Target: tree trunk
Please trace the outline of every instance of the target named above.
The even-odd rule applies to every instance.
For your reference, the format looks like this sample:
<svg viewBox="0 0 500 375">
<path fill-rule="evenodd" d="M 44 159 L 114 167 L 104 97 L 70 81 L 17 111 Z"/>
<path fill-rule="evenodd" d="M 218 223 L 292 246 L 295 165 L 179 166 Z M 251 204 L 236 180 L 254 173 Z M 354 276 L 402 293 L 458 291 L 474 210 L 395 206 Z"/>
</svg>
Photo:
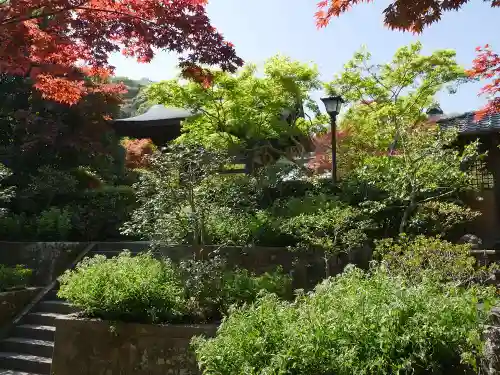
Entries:
<svg viewBox="0 0 500 375">
<path fill-rule="evenodd" d="M 400 223 L 399 230 L 399 234 L 400 234 L 404 233 L 409 219 L 411 214 L 412 214 L 416 207 L 415 197 L 415 193 L 413 192 L 412 192 L 410 197 L 410 201 L 404 212 L 403 216 Z"/>
</svg>

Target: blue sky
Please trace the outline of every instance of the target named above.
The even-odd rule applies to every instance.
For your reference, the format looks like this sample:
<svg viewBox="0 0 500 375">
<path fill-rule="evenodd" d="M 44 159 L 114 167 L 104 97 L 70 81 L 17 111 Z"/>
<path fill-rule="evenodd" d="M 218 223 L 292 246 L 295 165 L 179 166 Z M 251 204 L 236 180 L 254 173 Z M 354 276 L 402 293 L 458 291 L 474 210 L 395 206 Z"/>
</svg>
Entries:
<svg viewBox="0 0 500 375">
<path fill-rule="evenodd" d="M 333 20 L 327 28 L 318 30 L 314 22 L 314 14 L 316 10 L 316 0 L 211 0 L 208 7 L 208 12 L 213 24 L 227 39 L 235 44 L 238 53 L 245 61 L 260 63 L 277 52 L 302 61 L 312 61 L 318 65 L 323 80 L 328 81 L 332 78 L 362 45 L 366 45 L 373 56 L 374 61 L 383 63 L 389 60 L 397 48 L 413 41 L 420 40 L 423 44 L 425 54 L 437 49 L 456 49 L 458 62 L 469 67 L 475 55 L 475 47 L 489 43 L 496 51 L 500 50 L 500 8 L 493 9 L 485 1 L 473 0 L 459 11 L 446 13 L 441 21 L 425 30 L 423 34 L 416 36 L 412 34 L 389 30 L 383 26 L 382 10 L 387 2 L 379 0 L 374 4 L 360 4 L 339 18 Z M 139 64 L 118 54 L 111 57 L 111 62 L 116 68 L 116 74 L 138 79 L 146 77 L 156 81 L 175 77 L 178 72 L 176 56 L 162 51 L 150 64 Z M 476 97 L 481 84 L 469 84 L 461 87 L 455 95 L 441 94 L 439 100 L 445 112 L 462 112 L 476 109 L 484 104 L 484 99 Z"/>
</svg>

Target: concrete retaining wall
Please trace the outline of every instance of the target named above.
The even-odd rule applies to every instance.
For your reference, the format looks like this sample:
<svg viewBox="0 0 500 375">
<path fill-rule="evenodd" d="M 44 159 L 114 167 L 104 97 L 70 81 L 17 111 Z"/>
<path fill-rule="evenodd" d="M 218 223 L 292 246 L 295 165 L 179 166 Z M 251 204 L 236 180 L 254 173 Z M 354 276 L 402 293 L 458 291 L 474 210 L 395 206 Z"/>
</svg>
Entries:
<svg viewBox="0 0 500 375">
<path fill-rule="evenodd" d="M 56 331 L 54 352 L 51 373 L 55 375 L 194 375 L 198 373 L 195 357 L 190 348 L 191 337 L 200 335 L 213 336 L 217 330 L 215 325 L 150 325 L 74 319 L 58 319 L 56 325 Z"/>
</svg>

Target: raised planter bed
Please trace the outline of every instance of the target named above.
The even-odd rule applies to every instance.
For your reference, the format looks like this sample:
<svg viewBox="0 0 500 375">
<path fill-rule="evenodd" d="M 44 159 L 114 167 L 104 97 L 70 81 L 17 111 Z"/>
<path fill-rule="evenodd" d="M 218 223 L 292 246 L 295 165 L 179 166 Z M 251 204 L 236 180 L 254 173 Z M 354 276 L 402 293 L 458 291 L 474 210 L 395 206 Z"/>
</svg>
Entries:
<svg viewBox="0 0 500 375">
<path fill-rule="evenodd" d="M 193 375 L 198 373 L 196 361 L 190 347 L 191 337 L 200 335 L 211 336 L 216 334 L 217 325 L 153 325 L 90 320 L 69 317 L 56 320 L 55 345 L 51 373 L 55 375 Z"/>
<path fill-rule="evenodd" d="M 0 293 L 0 328 L 10 323 L 13 318 L 40 292 L 41 288 L 22 288 L 3 292 Z"/>
</svg>

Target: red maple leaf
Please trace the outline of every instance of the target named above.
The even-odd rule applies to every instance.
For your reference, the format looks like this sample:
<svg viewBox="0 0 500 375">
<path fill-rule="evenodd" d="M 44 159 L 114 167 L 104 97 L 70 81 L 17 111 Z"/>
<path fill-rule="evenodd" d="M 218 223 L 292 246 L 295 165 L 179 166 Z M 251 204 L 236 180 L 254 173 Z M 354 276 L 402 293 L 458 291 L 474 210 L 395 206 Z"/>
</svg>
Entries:
<svg viewBox="0 0 500 375">
<path fill-rule="evenodd" d="M 476 112 L 476 119 L 478 120 L 489 114 L 500 112 L 500 55 L 494 52 L 489 45 L 477 48 L 478 56 L 474 59 L 472 68 L 466 72 L 470 78 L 483 79 L 489 81 L 480 91 L 479 95 L 484 95 L 490 100 L 486 106 L 486 107 Z"/>
<path fill-rule="evenodd" d="M 227 71 L 233 71 L 244 63 L 236 54 L 233 45 L 225 40 L 211 25 L 205 10 L 206 0 L 15 0 L 1 3 L 0 12 L 0 73 L 19 75 L 32 78 L 35 82 L 35 87 L 41 91 L 45 98 L 73 104 L 89 92 L 85 76 L 92 78 L 96 76 L 101 79 L 112 72 L 108 59 L 110 54 L 121 50 L 125 55 L 134 57 L 141 62 L 149 62 L 154 56 L 156 50 L 168 50 L 181 54 L 181 66 L 186 67 L 205 65 L 216 65 Z M 99 86 L 103 82 L 94 82 L 94 86 Z M 104 90 L 110 90 L 113 86 L 109 86 Z M 114 86 L 118 91 L 123 88 Z"/>
<path fill-rule="evenodd" d="M 449 0 L 445 1 L 439 0 L 392 0 L 388 6 L 384 9 L 384 17 L 385 23 L 389 28 L 419 33 L 427 26 L 440 20 L 443 12 L 450 11 L 457 11 L 471 0 Z M 322 0 L 317 3 L 319 10 L 315 15 L 318 27 L 326 27 L 333 17 L 337 17 L 349 10 L 352 6 L 361 3 L 367 3 L 375 1 L 373 0 Z M 490 0 L 492 8 L 500 6 L 500 0 Z"/>
</svg>

